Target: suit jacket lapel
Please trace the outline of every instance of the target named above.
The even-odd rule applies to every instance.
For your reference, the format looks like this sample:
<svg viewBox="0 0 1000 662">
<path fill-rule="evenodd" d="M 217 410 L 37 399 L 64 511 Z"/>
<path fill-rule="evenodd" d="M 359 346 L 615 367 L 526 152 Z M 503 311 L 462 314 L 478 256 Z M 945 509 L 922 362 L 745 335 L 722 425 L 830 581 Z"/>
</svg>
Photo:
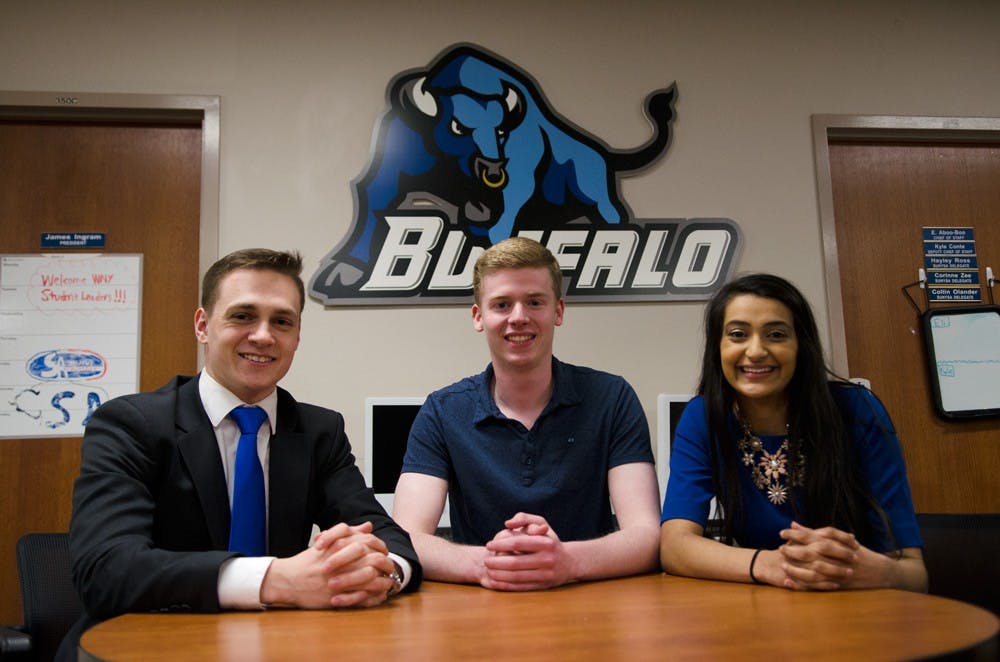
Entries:
<svg viewBox="0 0 1000 662">
<path fill-rule="evenodd" d="M 223 550 L 228 548 L 230 521 L 229 497 L 217 439 L 200 399 L 198 388 L 198 378 L 186 382 L 178 390 L 176 420 L 177 445 L 195 485 L 210 534 L 213 548 Z"/>
<path fill-rule="evenodd" d="M 278 407 L 277 411 L 278 427 L 270 442 L 269 459 L 269 554 L 281 556 L 292 555 L 304 549 L 311 524 L 307 510 L 312 459 L 307 435 L 298 431 L 298 414 L 295 400 L 286 392 L 279 388 Z"/>
</svg>

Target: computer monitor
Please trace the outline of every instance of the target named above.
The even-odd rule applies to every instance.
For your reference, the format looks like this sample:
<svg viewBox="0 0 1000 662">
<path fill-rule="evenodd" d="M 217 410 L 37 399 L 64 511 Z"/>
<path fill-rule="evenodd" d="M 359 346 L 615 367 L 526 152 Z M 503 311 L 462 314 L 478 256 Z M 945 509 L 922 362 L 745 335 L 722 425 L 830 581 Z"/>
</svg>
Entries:
<svg viewBox="0 0 1000 662">
<path fill-rule="evenodd" d="M 365 401 L 365 432 L 364 459 L 362 470 L 366 483 L 372 487 L 380 504 L 391 514 L 393 509 L 394 493 L 401 469 L 410 428 L 423 402 L 424 397 L 368 397 Z M 446 501 L 439 528 L 450 528 L 449 507 Z"/>
<path fill-rule="evenodd" d="M 657 439 L 657 474 L 660 490 L 660 500 L 661 508 L 665 498 L 665 494 L 670 472 L 669 465 L 672 446 L 678 423 L 685 408 L 690 400 L 696 396 L 692 394 L 659 394 L 657 401 L 658 432 Z M 709 520 L 706 527 L 706 535 L 720 541 L 722 535 L 721 526 L 718 519 L 713 519 L 717 513 L 717 499 L 713 497 L 709 506 Z"/>
<path fill-rule="evenodd" d="M 682 412 L 687 404 L 694 396 L 690 394 L 659 394 L 657 400 L 657 425 L 658 429 L 656 455 L 657 477 L 660 490 L 660 503 L 662 507 L 665 496 L 665 492 L 669 475 L 669 461 L 673 437 Z"/>
</svg>

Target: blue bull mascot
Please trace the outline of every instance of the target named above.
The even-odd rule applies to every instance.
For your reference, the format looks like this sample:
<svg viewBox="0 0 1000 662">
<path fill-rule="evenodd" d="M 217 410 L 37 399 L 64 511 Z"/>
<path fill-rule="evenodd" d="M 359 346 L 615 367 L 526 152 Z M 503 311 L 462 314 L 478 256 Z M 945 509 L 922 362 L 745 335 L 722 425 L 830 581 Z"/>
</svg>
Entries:
<svg viewBox="0 0 1000 662">
<path fill-rule="evenodd" d="M 419 209 L 426 214 L 429 204 L 455 228 L 463 230 L 472 243 L 486 247 L 525 229 L 553 229 L 569 223 L 614 224 L 629 222 L 632 214 L 618 193 L 618 175 L 646 168 L 665 152 L 669 144 L 675 94 L 674 86 L 651 93 L 644 106 L 655 130 L 648 143 L 627 152 L 612 149 L 553 111 L 531 77 L 507 62 L 470 45 L 458 45 L 442 53 L 429 69 L 400 73 L 388 87 L 388 109 L 381 119 L 371 162 L 365 173 L 354 184 L 357 217 L 349 237 L 326 257 L 310 286 L 311 292 L 326 302 L 358 290 L 371 270 L 388 231 L 387 215 Z"/>
</svg>

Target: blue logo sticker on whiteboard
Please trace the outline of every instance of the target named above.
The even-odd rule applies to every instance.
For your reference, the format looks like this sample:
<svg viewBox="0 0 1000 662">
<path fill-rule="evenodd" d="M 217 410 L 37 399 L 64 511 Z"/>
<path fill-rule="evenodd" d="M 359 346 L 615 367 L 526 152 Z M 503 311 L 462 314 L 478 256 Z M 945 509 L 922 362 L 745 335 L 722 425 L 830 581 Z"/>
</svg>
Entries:
<svg viewBox="0 0 1000 662">
<path fill-rule="evenodd" d="M 94 351 L 67 349 L 65 350 L 51 350 L 40 352 L 30 358 L 26 366 L 28 374 L 37 379 L 47 381 L 80 380 L 96 379 L 104 375 L 107 368 L 105 359 Z"/>
</svg>

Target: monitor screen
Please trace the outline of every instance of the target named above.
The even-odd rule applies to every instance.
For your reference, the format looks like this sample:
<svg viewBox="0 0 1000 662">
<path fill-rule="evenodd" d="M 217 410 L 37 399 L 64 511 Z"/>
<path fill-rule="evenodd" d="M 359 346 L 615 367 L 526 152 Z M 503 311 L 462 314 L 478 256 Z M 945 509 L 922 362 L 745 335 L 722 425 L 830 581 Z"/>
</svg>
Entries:
<svg viewBox="0 0 1000 662">
<path fill-rule="evenodd" d="M 392 515 L 395 488 L 400 474 L 410 428 L 423 402 L 424 397 L 370 397 L 365 399 L 365 450 L 362 470 L 365 480 L 373 488 L 377 501 Z M 448 527 L 450 522 L 447 502 L 439 526 Z"/>
<path fill-rule="evenodd" d="M 951 419 L 1000 415 L 1000 305 L 975 306 L 931 309 L 924 313 L 924 327 L 935 406 L 940 416 Z"/>
<path fill-rule="evenodd" d="M 662 505 L 669 476 L 669 461 L 672 444 L 676 428 L 682 413 L 689 400 L 693 398 L 693 394 L 670 394 L 660 393 L 657 400 L 657 425 L 658 431 L 656 449 L 657 476 L 660 490 L 660 504 Z"/>
</svg>

